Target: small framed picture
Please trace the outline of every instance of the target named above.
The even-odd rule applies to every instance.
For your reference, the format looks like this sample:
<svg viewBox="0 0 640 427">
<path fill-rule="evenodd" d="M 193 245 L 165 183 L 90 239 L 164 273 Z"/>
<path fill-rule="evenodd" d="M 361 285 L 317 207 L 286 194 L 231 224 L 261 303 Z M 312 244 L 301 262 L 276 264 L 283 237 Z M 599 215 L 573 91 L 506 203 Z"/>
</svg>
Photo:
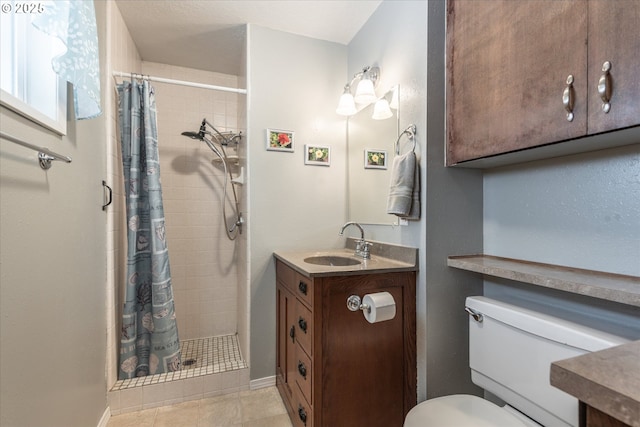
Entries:
<svg viewBox="0 0 640 427">
<path fill-rule="evenodd" d="M 267 150 L 274 151 L 294 152 L 294 132 L 285 130 L 273 129 L 267 129 L 266 135 L 266 146 Z"/>
<path fill-rule="evenodd" d="M 385 150 L 365 149 L 364 154 L 364 165 L 365 169 L 387 169 L 387 151 Z"/>
<path fill-rule="evenodd" d="M 311 165 L 330 166 L 330 147 L 326 146 L 314 145 L 305 145 L 305 165 Z"/>
</svg>

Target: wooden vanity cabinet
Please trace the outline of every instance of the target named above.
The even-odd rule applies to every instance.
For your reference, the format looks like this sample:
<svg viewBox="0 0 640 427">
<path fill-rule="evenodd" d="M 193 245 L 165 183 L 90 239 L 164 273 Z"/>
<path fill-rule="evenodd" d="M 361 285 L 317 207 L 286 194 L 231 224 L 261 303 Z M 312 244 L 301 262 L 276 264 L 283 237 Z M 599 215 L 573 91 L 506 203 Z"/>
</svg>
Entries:
<svg viewBox="0 0 640 427">
<path fill-rule="evenodd" d="M 447 23 L 447 137 L 446 164 L 450 166 L 470 161 L 640 125 L 640 55 L 640 34 L 637 28 L 640 17 L 640 3 L 636 0 L 605 1 L 569 0 L 546 1 L 542 0 L 513 1 L 509 0 L 448 0 Z M 608 113 L 603 112 L 598 86 L 605 60 L 612 63 L 609 82 L 612 88 L 611 107 Z M 614 146 L 610 140 L 595 143 L 566 145 L 556 152 L 564 154 Z M 571 76 L 572 121 L 568 120 L 562 97 Z M 530 158 L 550 157 L 555 151 L 539 151 Z"/>
<path fill-rule="evenodd" d="M 631 427 L 630 425 L 623 422 L 583 402 L 580 402 L 581 417 L 579 427 Z"/>
<path fill-rule="evenodd" d="M 294 426 L 337 427 L 345 426 L 401 427 L 407 413 L 416 403 L 417 384 L 416 369 L 415 272 L 397 272 L 339 276 L 307 277 L 292 269 L 280 260 L 276 260 L 277 288 L 277 385 Z M 392 294 L 396 303 L 396 316 L 392 320 L 370 324 L 360 311 L 352 312 L 347 309 L 346 300 L 351 295 L 360 295 L 384 291 Z"/>
</svg>

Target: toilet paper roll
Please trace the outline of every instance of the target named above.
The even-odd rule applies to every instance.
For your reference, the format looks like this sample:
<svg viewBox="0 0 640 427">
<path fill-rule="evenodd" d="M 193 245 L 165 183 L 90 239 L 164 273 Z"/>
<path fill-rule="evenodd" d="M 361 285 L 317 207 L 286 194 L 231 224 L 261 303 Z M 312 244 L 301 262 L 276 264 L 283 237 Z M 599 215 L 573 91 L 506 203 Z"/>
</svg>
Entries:
<svg viewBox="0 0 640 427">
<path fill-rule="evenodd" d="M 388 292 L 381 292 L 377 293 L 364 295 L 362 303 L 368 307 L 368 308 L 363 311 L 365 319 L 370 323 L 375 323 L 390 320 L 394 318 L 396 313 L 396 305 L 393 296 Z"/>
</svg>

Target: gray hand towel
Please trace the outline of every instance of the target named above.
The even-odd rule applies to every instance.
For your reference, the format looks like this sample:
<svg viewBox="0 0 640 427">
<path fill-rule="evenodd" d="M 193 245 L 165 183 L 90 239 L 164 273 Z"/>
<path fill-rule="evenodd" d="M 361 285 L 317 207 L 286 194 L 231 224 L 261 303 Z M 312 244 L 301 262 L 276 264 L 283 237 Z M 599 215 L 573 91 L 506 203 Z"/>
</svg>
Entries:
<svg viewBox="0 0 640 427">
<path fill-rule="evenodd" d="M 412 196 L 412 201 L 411 208 L 408 215 L 407 214 L 404 218 L 408 220 L 419 220 L 420 216 L 420 169 L 418 161 L 416 160 L 414 171 L 414 176 Z"/>
<path fill-rule="evenodd" d="M 408 217 L 412 212 L 412 205 L 416 204 L 419 217 L 419 203 L 414 203 L 414 191 L 416 179 L 416 173 L 419 173 L 417 165 L 415 153 L 411 151 L 403 155 L 395 157 L 393 162 L 387 208 L 387 213 L 396 215 L 400 217 Z"/>
</svg>

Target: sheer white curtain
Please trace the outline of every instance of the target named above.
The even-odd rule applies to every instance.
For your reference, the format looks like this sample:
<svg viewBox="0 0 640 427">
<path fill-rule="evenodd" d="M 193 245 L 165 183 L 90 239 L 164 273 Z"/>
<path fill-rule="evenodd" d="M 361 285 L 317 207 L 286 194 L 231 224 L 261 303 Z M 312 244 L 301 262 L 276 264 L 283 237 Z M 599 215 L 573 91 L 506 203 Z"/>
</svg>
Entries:
<svg viewBox="0 0 640 427">
<path fill-rule="evenodd" d="M 42 2 L 41 12 L 34 11 L 35 18 L 32 23 L 37 28 L 49 35 L 60 39 L 66 48 L 65 52 L 51 59 L 51 63 L 54 70 L 63 79 L 72 83 L 74 92 L 74 102 L 76 119 L 86 119 L 95 117 L 101 114 L 99 49 L 94 5 L 92 0 L 58 0 Z"/>
</svg>

